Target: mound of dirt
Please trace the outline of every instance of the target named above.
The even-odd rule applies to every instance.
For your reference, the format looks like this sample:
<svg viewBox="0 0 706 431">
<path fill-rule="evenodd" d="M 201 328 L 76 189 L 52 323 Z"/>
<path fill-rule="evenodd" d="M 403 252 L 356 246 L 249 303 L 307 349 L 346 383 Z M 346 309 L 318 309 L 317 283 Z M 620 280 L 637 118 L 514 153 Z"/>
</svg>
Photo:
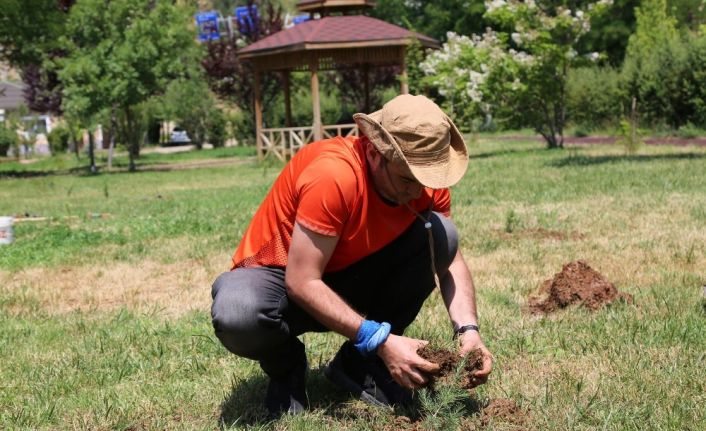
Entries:
<svg viewBox="0 0 706 431">
<path fill-rule="evenodd" d="M 529 299 L 528 306 L 530 312 L 534 314 L 547 314 L 566 307 L 572 304 L 579 304 L 591 310 L 596 310 L 619 299 L 632 303 L 633 299 L 631 295 L 618 291 L 616 287 L 598 272 L 593 269 L 583 260 L 578 260 L 564 265 L 561 272 L 554 275 L 552 279 L 545 281 L 539 291 Z"/>
<path fill-rule="evenodd" d="M 418 353 L 423 358 L 440 366 L 439 374 L 429 376 L 429 386 L 433 386 L 437 380 L 447 378 L 455 373 L 459 363 L 465 359 L 458 354 L 445 349 L 438 349 L 432 348 L 427 346 L 419 350 Z M 468 354 L 463 367 L 463 371 L 460 384 L 462 388 L 469 389 L 473 389 L 472 380 L 472 374 L 474 371 L 482 368 L 483 360 L 483 356 L 481 350 L 477 349 Z"/>
</svg>

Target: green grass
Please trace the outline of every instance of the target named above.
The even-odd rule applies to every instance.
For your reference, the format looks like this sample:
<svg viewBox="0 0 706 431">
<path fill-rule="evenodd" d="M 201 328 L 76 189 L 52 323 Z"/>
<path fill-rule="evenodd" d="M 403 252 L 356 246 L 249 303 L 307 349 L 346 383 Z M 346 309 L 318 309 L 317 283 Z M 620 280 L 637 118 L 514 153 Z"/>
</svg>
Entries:
<svg viewBox="0 0 706 431">
<path fill-rule="evenodd" d="M 0 214 L 27 214 L 46 217 L 44 221 L 15 224 L 16 243 L 0 248 L 0 429 L 365 429 L 396 428 L 394 415 L 349 399 L 322 376 L 321 368 L 334 354 L 342 338 L 332 334 L 305 334 L 311 368 L 309 391 L 312 410 L 300 417 L 268 422 L 260 405 L 267 381 L 254 362 L 232 356 L 218 343 L 209 324 L 209 282 L 225 269 L 238 240 L 279 169 L 248 160 L 224 166 L 160 172 L 76 174 L 52 159 L 25 166 L 43 175 L 4 175 L 19 168 L 0 163 Z M 483 140 L 471 146 L 473 157 L 466 177 L 453 190 L 453 216 L 462 233 L 462 247 L 476 280 L 484 339 L 497 359 L 491 379 L 468 400 L 453 404 L 465 418 L 479 425 L 479 408 L 494 398 L 511 398 L 526 411 L 528 429 L 697 430 L 706 422 L 706 306 L 701 287 L 706 280 L 706 148 L 645 147 L 635 156 L 626 156 L 620 147 L 598 146 L 547 152 L 541 142 L 492 142 Z M 521 312 L 528 296 L 569 261 L 581 258 L 635 298 L 635 305 L 617 304 L 594 313 L 574 308 L 542 319 Z M 449 324 L 440 297 L 434 294 L 426 304 L 408 334 L 448 346 Z M 422 426 L 453 429 L 453 413 L 426 413 Z M 149 163 L 177 163 L 203 157 L 203 153 L 151 156 Z M 500 419 L 486 429 L 519 429 Z"/>
</svg>

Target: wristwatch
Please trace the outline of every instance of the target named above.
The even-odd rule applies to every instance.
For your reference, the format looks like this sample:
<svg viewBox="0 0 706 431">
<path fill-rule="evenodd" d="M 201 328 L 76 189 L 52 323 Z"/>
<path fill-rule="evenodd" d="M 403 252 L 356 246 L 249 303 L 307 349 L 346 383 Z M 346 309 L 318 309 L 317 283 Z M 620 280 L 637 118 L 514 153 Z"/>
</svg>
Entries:
<svg viewBox="0 0 706 431">
<path fill-rule="evenodd" d="M 479 332 L 479 325 L 469 324 L 467 325 L 460 326 L 454 329 L 453 339 L 456 339 L 459 335 L 471 330 L 473 330 L 477 332 Z"/>
</svg>

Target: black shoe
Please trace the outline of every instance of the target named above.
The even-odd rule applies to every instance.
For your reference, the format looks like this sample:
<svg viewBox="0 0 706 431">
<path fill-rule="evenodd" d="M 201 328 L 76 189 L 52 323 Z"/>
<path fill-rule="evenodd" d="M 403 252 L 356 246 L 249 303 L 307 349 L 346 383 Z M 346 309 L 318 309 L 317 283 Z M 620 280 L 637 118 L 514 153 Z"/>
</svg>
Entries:
<svg viewBox="0 0 706 431">
<path fill-rule="evenodd" d="M 275 378 L 271 377 L 265 398 L 265 406 L 271 418 L 276 418 L 284 414 L 296 415 L 305 411 L 308 407 L 308 400 L 305 387 L 306 382 L 307 364 L 305 357 L 303 363 L 298 364 L 291 372 L 283 376 Z"/>
<path fill-rule="evenodd" d="M 350 342 L 345 342 L 331 362 L 325 367 L 324 372 L 328 379 L 343 387 L 364 401 L 379 407 L 391 407 L 395 405 L 408 405 L 412 400 L 412 392 L 398 385 L 391 376 L 382 360 L 376 356 L 368 358 L 362 356 Z"/>
</svg>

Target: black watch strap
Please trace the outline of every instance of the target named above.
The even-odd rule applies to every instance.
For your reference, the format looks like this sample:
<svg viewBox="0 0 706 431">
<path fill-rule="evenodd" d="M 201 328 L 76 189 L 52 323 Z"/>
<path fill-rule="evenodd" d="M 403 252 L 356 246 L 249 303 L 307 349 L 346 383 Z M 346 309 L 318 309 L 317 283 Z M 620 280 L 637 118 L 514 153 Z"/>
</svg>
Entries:
<svg viewBox="0 0 706 431">
<path fill-rule="evenodd" d="M 470 324 L 468 325 L 464 325 L 457 328 L 454 331 L 453 339 L 456 339 L 459 335 L 471 330 L 473 330 L 477 332 L 479 332 L 479 328 L 480 329 L 478 325 Z"/>
</svg>

